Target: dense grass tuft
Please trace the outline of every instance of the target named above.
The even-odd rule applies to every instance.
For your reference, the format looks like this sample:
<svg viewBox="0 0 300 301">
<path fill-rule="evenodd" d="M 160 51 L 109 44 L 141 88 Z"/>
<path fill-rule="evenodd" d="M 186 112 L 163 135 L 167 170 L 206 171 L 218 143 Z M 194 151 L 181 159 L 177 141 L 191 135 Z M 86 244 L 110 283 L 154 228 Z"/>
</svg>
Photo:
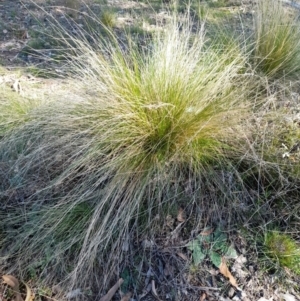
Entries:
<svg viewBox="0 0 300 301">
<path fill-rule="evenodd" d="M 265 241 L 265 246 L 267 250 L 266 255 L 270 257 L 274 261 L 279 263 L 281 267 L 285 267 L 289 269 L 297 274 L 300 274 L 300 247 L 289 235 L 285 234 L 275 231 L 267 233 Z"/>
<path fill-rule="evenodd" d="M 243 72 L 246 59 L 235 47 L 209 47 L 205 45 L 203 28 L 194 37 L 188 25 L 173 22 L 166 31 L 157 35 L 146 51 L 135 49 L 130 42 L 125 45 L 117 42 L 108 45 L 101 43 L 96 52 L 86 41 L 73 39 L 70 48 L 76 49 L 76 55 L 70 58 L 75 83 L 71 91 L 79 97 L 54 101 L 43 107 L 21 128 L 0 144 L 0 159 L 9 162 L 7 186 L 1 190 L 0 200 L 9 199 L 8 212 L 1 219 L 1 226 L 6 232 L 6 238 L 0 247 L 2 251 L 9 250 L 23 270 L 32 273 L 32 268 L 48 282 L 68 279 L 75 287 L 87 287 L 91 281 L 96 280 L 100 291 L 110 282 L 124 253 L 123 244 L 131 230 L 150 235 L 154 217 L 162 213 L 167 204 L 176 203 L 179 196 L 185 194 L 181 187 L 188 182 L 192 191 L 199 193 L 199 198 L 191 195 L 186 203 L 201 203 L 219 214 L 218 203 L 233 197 L 218 181 L 225 178 L 226 170 L 233 169 L 234 162 L 245 156 L 243 147 L 246 134 L 243 124 L 247 111 L 251 86 Z M 215 195 L 223 195 L 219 202 L 214 198 L 201 199 L 208 187 L 217 191 Z M 23 204 L 14 209 L 15 205 L 21 198 Z M 232 174 L 230 179 L 239 177 Z"/>
<path fill-rule="evenodd" d="M 28 113 L 33 109 L 39 105 L 39 101 L 27 98 L 21 96 L 17 93 L 13 91 L 10 87 L 6 87 L 5 85 L 0 85 L 0 137 L 5 135 L 5 134 L 13 129 L 18 126 L 23 124 L 28 118 Z"/>
<path fill-rule="evenodd" d="M 257 12 L 255 15 L 255 38 L 254 55 L 258 68 L 265 74 L 271 77 L 277 78 L 285 76 L 295 76 L 300 70 L 300 37 L 299 22 L 285 10 L 280 0 L 259 0 L 257 6 Z"/>
</svg>

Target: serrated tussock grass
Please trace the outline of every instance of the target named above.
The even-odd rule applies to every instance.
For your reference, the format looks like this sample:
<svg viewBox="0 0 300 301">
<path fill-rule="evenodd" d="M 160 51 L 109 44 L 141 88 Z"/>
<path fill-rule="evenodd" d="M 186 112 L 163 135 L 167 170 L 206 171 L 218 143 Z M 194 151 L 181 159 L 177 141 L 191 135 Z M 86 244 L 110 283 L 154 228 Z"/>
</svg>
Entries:
<svg viewBox="0 0 300 301">
<path fill-rule="evenodd" d="M 153 219 L 160 211 L 164 204 L 178 201 L 185 193 L 178 190 L 183 183 L 190 182 L 193 190 L 199 192 L 199 197 L 192 196 L 187 202 L 198 202 L 202 206 L 214 207 L 218 212 L 218 202 L 214 199 L 201 200 L 207 183 L 222 194 L 224 187 L 218 187 L 216 180 L 224 170 L 233 168 L 234 162 L 245 156 L 244 143 L 247 132 L 243 126 L 249 103 L 251 103 L 248 78 L 242 72 L 246 58 L 233 47 L 222 48 L 205 46 L 203 28 L 193 35 L 188 25 L 180 25 L 174 21 L 165 31 L 156 35 L 145 52 L 135 48 L 130 42 L 123 44 L 116 39 L 108 45 L 100 41 L 98 50 L 85 41 L 73 38 L 71 47 L 77 54 L 69 58 L 74 79 L 73 94 L 77 91 L 81 97 L 53 101 L 17 131 L 0 143 L 0 158 L 10 163 L 7 173 L 8 183 L 1 191 L 0 199 L 9 203 L 1 221 L 7 237 L 0 247 L 2 255 L 8 250 L 11 258 L 24 272 L 35 267 L 45 282 L 68 280 L 75 287 L 89 288 L 90 283 L 96 283 L 99 292 L 109 285 L 125 252 L 122 246 L 131 232 L 150 236 Z M 14 206 L 18 195 L 22 200 L 22 206 Z M 223 199 L 231 193 L 224 192 Z M 142 226 L 140 216 L 144 216 Z"/>
<path fill-rule="evenodd" d="M 277 231 L 269 231 L 266 235 L 265 239 L 265 243 L 266 255 L 274 261 L 278 263 L 281 267 L 285 267 L 297 274 L 300 274 L 300 246 L 292 237 L 287 234 L 281 233 Z"/>
<path fill-rule="evenodd" d="M 300 70 L 300 36 L 299 21 L 284 9 L 282 2 L 279 0 L 260 0 L 257 4 L 257 11 L 254 18 L 255 30 L 254 56 L 258 69 L 268 76 L 275 78 L 279 78 L 285 76 L 297 76 Z"/>
<path fill-rule="evenodd" d="M 0 138 L 10 131 L 26 122 L 29 117 L 29 112 L 40 105 L 40 102 L 37 100 L 31 99 L 27 97 L 23 97 L 9 88 L 4 85 L 0 86 Z"/>
</svg>

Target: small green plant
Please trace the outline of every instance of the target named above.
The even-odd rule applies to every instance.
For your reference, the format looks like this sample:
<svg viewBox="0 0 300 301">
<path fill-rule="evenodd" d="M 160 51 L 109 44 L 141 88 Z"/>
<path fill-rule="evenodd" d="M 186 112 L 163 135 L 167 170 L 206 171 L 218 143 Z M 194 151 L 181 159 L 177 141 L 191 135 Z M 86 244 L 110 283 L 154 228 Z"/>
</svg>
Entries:
<svg viewBox="0 0 300 301">
<path fill-rule="evenodd" d="M 52 78 L 57 77 L 57 74 L 53 72 L 50 70 L 39 68 L 38 67 L 38 66 L 31 65 L 26 68 L 26 72 L 27 72 L 32 75 L 36 77 L 43 78 Z"/>
<path fill-rule="evenodd" d="M 236 250 L 228 243 L 227 235 L 218 228 L 214 231 L 210 228 L 206 228 L 200 235 L 198 235 L 196 239 L 192 241 L 187 245 L 188 249 L 192 251 L 193 260 L 195 265 L 198 265 L 208 256 L 212 263 L 218 268 L 219 268 L 222 262 L 222 257 L 224 256 L 228 258 L 236 258 L 237 256 Z"/>
<path fill-rule="evenodd" d="M 273 231 L 267 233 L 265 240 L 266 253 L 268 257 L 275 261 L 279 263 L 281 267 L 285 267 L 288 268 L 295 273 L 300 275 L 300 245 L 296 243 L 296 241 L 286 234 L 281 233 L 277 231 Z"/>
<path fill-rule="evenodd" d="M 0 88 L 0 137 L 6 133 L 20 125 L 24 124 L 29 118 L 29 112 L 33 109 L 37 107 L 41 102 L 37 100 L 27 98 L 22 96 L 15 92 L 10 88 L 3 85 Z"/>
<path fill-rule="evenodd" d="M 17 14 L 15 10 L 12 10 L 10 13 L 10 17 L 13 18 L 15 18 Z"/>
<path fill-rule="evenodd" d="M 127 34 L 132 36 L 132 38 L 135 37 L 146 37 L 147 35 L 151 35 L 151 33 L 144 29 L 142 25 L 140 24 L 132 24 L 134 25 L 125 26 L 124 29 Z"/>
<path fill-rule="evenodd" d="M 46 43 L 45 40 L 38 38 L 34 38 L 36 39 L 33 39 L 22 49 L 21 54 L 27 54 L 25 55 L 32 54 L 36 54 L 37 52 L 37 50 L 45 49 L 49 48 L 49 44 Z"/>
<path fill-rule="evenodd" d="M 290 16 L 285 10 L 280 0 L 258 0 L 257 13 L 255 19 L 255 32 L 254 55 L 254 59 L 259 70 L 268 76 L 277 78 L 288 75 L 295 75 L 300 69 L 300 33 L 299 24 L 296 19 Z"/>
<path fill-rule="evenodd" d="M 100 21 L 105 27 L 110 28 L 114 27 L 116 23 L 116 16 L 114 11 L 110 9 L 105 9 L 107 10 L 102 11 L 100 15 Z"/>
<path fill-rule="evenodd" d="M 234 15 L 229 10 L 216 7 L 212 7 L 205 2 L 195 2 L 197 3 L 192 3 L 190 7 L 189 7 L 191 14 L 195 16 L 198 20 L 203 21 L 205 21 L 208 25 L 209 29 L 208 31 L 208 35 L 212 34 L 213 36 L 214 32 L 210 34 L 210 25 L 215 25 L 219 24 L 223 27 L 218 29 L 222 32 L 230 23 L 229 17 L 230 18 Z M 226 22 L 227 26 L 221 25 L 224 22 Z"/>
</svg>

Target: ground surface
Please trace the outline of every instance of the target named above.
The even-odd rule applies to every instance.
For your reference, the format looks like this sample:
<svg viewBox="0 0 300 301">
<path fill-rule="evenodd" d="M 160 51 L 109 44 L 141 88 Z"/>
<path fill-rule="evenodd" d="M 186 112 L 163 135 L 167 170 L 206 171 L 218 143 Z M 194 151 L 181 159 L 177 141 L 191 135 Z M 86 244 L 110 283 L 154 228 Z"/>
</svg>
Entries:
<svg viewBox="0 0 300 301">
<path fill-rule="evenodd" d="M 172 216 L 167 216 L 161 239 L 154 242 L 147 240 L 137 242 L 143 248 L 130 247 L 132 254 L 128 254 L 129 262 L 124 263 L 122 276 L 126 281 L 126 271 L 137 265 L 140 272 L 138 279 L 133 279 L 136 290 L 135 298 L 139 297 L 140 301 L 157 300 L 173 300 L 173 294 L 177 295 L 177 301 L 208 300 L 251 300 L 255 301 L 300 300 L 300 277 L 296 278 L 292 275 L 283 281 L 290 272 L 282 273 L 277 271 L 265 272 L 259 260 L 257 246 L 245 241 L 242 235 L 242 228 L 227 234 L 238 255 L 233 259 L 229 259 L 227 264 L 238 284 L 239 289 L 235 289 L 229 282 L 227 278 L 206 259 L 200 268 L 195 268 L 191 263 L 191 252 L 186 249 L 186 222 L 179 211 Z M 0 74 L 0 85 L 12 86 L 13 92 L 25 95 L 33 94 L 37 97 L 47 97 L 56 86 L 63 84 L 60 79 L 40 77 L 45 75 L 43 69 L 54 63 L 49 60 L 53 53 L 51 42 L 47 41 L 46 31 L 51 29 L 45 13 L 38 8 L 29 0 L 18 1 L 0 0 L 0 64 L 9 71 L 4 74 Z M 157 8 L 157 1 L 151 5 L 141 2 L 113 0 L 104 4 L 98 1 L 89 1 L 88 5 L 95 14 L 100 16 L 103 7 L 111 9 L 116 17 L 115 26 L 127 25 L 137 33 L 155 29 L 157 18 L 162 24 L 167 16 L 165 7 Z M 60 4 L 58 1 L 36 1 L 48 13 L 55 15 L 61 22 L 66 29 L 72 31 L 68 17 L 84 26 L 84 13 L 89 13 L 89 8 L 82 4 L 79 9 L 81 13 L 74 13 L 60 6 L 50 6 Z M 251 19 L 252 7 L 250 1 L 242 1 L 236 5 L 229 6 L 225 10 L 232 12 L 240 12 L 246 28 Z M 55 288 L 47 288 L 43 290 L 36 286 L 33 280 L 27 279 L 27 283 L 36 291 L 36 300 L 55 300 Z M 6 284 L 2 283 L 0 287 L 0 301 L 9 300 L 14 297 L 14 293 L 10 292 Z M 147 22 L 140 22 L 139 14 L 147 15 Z M 80 292 L 66 292 L 70 299 Z M 53 66 L 59 71 L 64 62 Z M 149 261 L 135 260 L 141 257 L 147 257 Z M 135 252 L 140 252 L 140 257 L 135 256 Z M 159 17 L 152 11 L 156 9 Z M 118 293 L 115 300 L 120 300 Z M 238 20 L 237 16 L 231 20 Z M 63 13 L 71 15 L 66 17 Z"/>
</svg>

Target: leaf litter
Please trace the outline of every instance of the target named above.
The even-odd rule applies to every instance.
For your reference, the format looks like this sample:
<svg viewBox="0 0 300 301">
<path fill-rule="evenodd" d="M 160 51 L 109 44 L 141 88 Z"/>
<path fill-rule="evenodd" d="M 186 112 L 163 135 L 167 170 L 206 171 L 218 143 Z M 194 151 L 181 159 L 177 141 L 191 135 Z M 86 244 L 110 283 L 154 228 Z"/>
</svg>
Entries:
<svg viewBox="0 0 300 301">
<path fill-rule="evenodd" d="M 19 280 L 15 277 L 11 275 L 3 275 L 2 277 L 3 283 L 9 286 L 12 290 L 14 297 L 14 301 L 24 301 L 20 289 L 20 284 Z M 34 295 L 29 286 L 25 283 L 24 284 L 26 288 L 26 294 L 25 301 L 33 301 L 35 296 Z"/>
</svg>

